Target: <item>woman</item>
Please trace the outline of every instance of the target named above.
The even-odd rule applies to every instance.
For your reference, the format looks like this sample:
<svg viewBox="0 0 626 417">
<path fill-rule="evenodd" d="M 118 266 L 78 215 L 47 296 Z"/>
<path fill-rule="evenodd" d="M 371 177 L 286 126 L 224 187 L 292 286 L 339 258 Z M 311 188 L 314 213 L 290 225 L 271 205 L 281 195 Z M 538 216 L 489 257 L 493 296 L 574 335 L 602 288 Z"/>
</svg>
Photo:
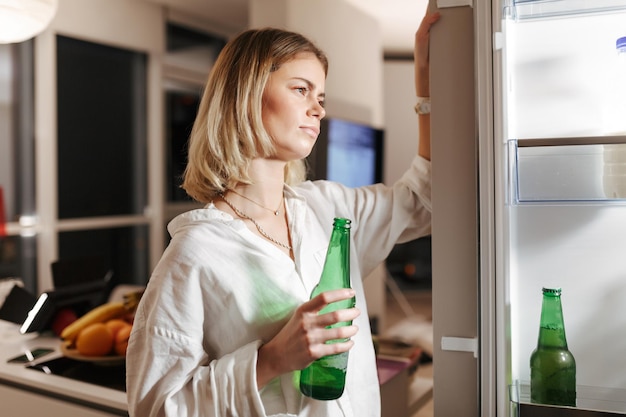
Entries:
<svg viewBox="0 0 626 417">
<path fill-rule="evenodd" d="M 127 355 L 127 388 L 130 416 L 380 416 L 379 385 L 361 278 L 383 261 L 397 242 L 416 238 L 430 233 L 430 154 L 428 140 L 421 140 L 417 158 L 404 176 L 392 187 L 377 185 L 353 189 L 328 181 L 304 182 L 304 158 L 312 151 L 324 115 L 324 90 L 328 64 L 325 54 L 302 35 L 277 29 L 247 30 L 226 45 L 209 77 L 190 139 L 189 160 L 182 185 L 189 195 L 207 206 L 180 215 L 167 226 L 173 238 L 151 278 L 138 309 Z M 329 291 L 309 301 L 309 295 L 319 279 L 334 217 L 352 219 L 351 265 L 353 290 Z M 299 394 L 297 372 L 320 357 L 350 350 L 345 392 L 338 400 L 318 401 Z M 416 93 L 428 97 L 428 30 L 439 16 L 427 14 L 416 35 Z M 356 296 L 357 307 L 332 314 L 316 314 L 328 303 Z M 421 115 L 419 132 L 428 139 L 428 115 Z M 331 323 L 354 320 L 354 325 L 336 329 L 326 329 Z M 324 344 L 327 340 L 349 338 L 344 343 Z"/>
</svg>

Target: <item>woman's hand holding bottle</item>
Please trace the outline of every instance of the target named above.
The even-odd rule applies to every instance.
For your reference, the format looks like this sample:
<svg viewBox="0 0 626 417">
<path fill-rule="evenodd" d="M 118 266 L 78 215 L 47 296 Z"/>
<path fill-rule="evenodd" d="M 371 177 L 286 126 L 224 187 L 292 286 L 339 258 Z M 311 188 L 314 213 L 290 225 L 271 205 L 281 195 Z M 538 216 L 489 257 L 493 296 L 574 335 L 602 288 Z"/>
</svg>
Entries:
<svg viewBox="0 0 626 417">
<path fill-rule="evenodd" d="M 351 299 L 356 293 L 351 289 L 339 289 L 322 293 L 298 307 L 286 325 L 269 341 L 259 348 L 257 364 L 257 384 L 260 389 L 272 379 L 282 374 L 305 368 L 315 360 L 328 355 L 346 352 L 353 346 L 354 342 L 350 339 L 358 332 L 358 327 L 354 325 L 332 328 L 327 327 L 340 322 L 350 322 L 360 315 L 359 309 L 355 307 L 348 309 L 344 309 L 324 314 L 318 313 L 330 303 Z M 345 339 L 347 340 L 327 345 L 326 341 Z"/>
</svg>

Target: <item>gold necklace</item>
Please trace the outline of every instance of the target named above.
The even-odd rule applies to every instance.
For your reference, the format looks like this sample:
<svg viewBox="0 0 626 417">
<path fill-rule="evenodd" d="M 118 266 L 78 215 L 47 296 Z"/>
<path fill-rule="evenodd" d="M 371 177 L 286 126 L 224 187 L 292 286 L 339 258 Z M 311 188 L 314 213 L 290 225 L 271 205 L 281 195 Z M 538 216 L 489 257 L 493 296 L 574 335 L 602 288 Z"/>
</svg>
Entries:
<svg viewBox="0 0 626 417">
<path fill-rule="evenodd" d="M 271 212 L 277 217 L 280 213 L 280 207 L 282 204 L 282 198 L 277 209 L 275 210 L 274 210 L 263 205 L 259 203 L 240 193 L 233 189 L 227 190 L 231 192 L 232 192 L 262 208 Z"/>
<path fill-rule="evenodd" d="M 237 208 L 227 199 L 223 193 L 220 193 L 220 196 L 227 205 L 240 217 L 250 220 L 255 226 L 261 235 L 272 242 L 279 246 L 284 248 L 290 251 L 292 250 L 292 246 L 283 243 L 275 239 L 268 234 L 258 223 L 258 222 Z"/>
</svg>

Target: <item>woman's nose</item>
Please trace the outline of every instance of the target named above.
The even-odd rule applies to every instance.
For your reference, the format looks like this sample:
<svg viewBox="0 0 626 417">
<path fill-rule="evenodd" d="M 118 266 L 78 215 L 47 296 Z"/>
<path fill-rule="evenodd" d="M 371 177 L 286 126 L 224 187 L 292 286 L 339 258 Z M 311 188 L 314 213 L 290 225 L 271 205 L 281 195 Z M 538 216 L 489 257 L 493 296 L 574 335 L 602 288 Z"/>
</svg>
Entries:
<svg viewBox="0 0 626 417">
<path fill-rule="evenodd" d="M 325 117 L 326 113 L 325 108 L 319 102 L 315 101 L 315 102 L 311 108 L 310 113 L 312 115 L 319 118 L 320 120 Z"/>
</svg>

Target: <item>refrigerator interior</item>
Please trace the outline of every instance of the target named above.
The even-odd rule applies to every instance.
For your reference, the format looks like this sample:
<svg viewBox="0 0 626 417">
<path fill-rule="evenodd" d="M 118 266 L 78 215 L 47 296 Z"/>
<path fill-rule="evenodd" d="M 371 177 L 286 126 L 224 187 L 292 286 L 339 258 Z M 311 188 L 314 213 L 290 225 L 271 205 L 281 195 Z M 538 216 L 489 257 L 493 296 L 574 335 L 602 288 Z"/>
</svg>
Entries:
<svg viewBox="0 0 626 417">
<path fill-rule="evenodd" d="M 537 343 L 543 287 L 560 287 L 568 346 L 577 361 L 578 408 L 626 414 L 626 144 L 626 136 L 620 124 L 626 121 L 626 114 L 614 114 L 621 98 L 626 104 L 626 94 L 618 95 L 615 39 L 626 36 L 626 1 L 520 1 L 517 6 L 504 6 L 502 27 L 504 36 L 503 60 L 504 152 L 507 182 L 504 232 L 508 235 L 505 245 L 505 303 L 509 316 L 508 336 L 510 349 L 507 373 L 514 387 L 513 400 L 529 403 L 530 356 Z M 595 9 L 586 9 L 592 2 Z"/>
</svg>

